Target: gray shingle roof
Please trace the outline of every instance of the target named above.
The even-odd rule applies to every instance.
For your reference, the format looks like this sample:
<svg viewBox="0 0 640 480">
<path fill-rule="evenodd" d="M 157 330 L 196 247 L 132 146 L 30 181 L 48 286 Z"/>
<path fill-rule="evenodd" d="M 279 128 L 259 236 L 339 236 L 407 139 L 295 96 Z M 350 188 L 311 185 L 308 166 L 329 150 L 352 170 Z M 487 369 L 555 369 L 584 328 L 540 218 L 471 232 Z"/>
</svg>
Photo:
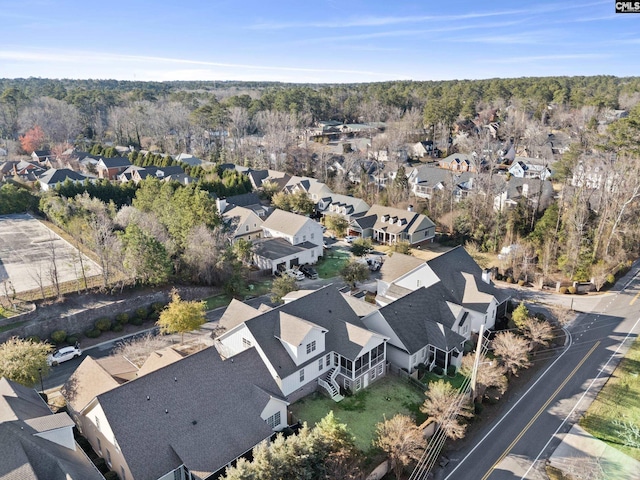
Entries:
<svg viewBox="0 0 640 480">
<path fill-rule="evenodd" d="M 98 396 L 99 401 L 134 477 L 138 480 L 154 480 L 183 464 L 191 470 L 211 474 L 271 435 L 273 430 L 259 416 L 271 397 L 282 398 L 282 394 L 255 349 L 251 348 L 225 361 L 221 360 L 215 348 L 210 347 Z"/>
<path fill-rule="evenodd" d="M 126 167 L 131 165 L 129 158 L 125 157 L 119 157 L 107 158 L 101 157 L 100 160 L 107 168 L 119 168 Z"/>
<path fill-rule="evenodd" d="M 442 350 L 448 351 L 456 347 L 460 348 L 465 338 L 451 330 L 455 323 L 456 319 L 446 302 L 454 302 L 453 298 L 440 282 L 428 288 L 420 288 L 386 306 L 382 307 L 379 311 L 404 345 L 410 354 L 416 353 L 426 345 L 433 345 Z"/>
<path fill-rule="evenodd" d="M 277 260 L 281 258 L 299 253 L 308 249 L 317 247 L 318 246 L 308 242 L 295 245 L 291 245 L 288 241 L 282 238 L 268 238 L 254 241 L 254 253 L 258 256 L 272 260 Z"/>
<path fill-rule="evenodd" d="M 35 436 L 37 432 L 22 422 L 10 422 L 0 424 L 0 449 L 1 453 L 0 468 L 0 480 L 104 480 L 104 478 L 86 457 L 80 448 L 72 450 L 51 441 Z"/>
<path fill-rule="evenodd" d="M 228 204 L 242 207 L 246 207 L 250 205 L 260 204 L 260 200 L 259 196 L 254 192 L 249 193 L 231 196 L 225 199 Z"/>
<path fill-rule="evenodd" d="M 3 422 L 17 420 L 25 420 L 51 414 L 51 412 L 36 391 L 21 385 L 2 376 L 0 379 L 0 423 Z"/>
<path fill-rule="evenodd" d="M 376 215 L 377 219 L 373 228 L 377 230 L 383 230 L 390 233 L 396 233 L 405 232 L 410 234 L 436 226 L 427 216 L 418 213 L 396 208 L 377 205 L 373 205 L 367 213 L 367 216 Z M 383 220 L 385 215 L 395 219 L 393 224 Z"/>
<path fill-rule="evenodd" d="M 66 413 L 53 414 L 36 391 L 0 377 L 0 480 L 37 480 L 41 479 L 54 480 L 98 480 L 103 478 L 80 450 L 74 451 L 50 440 L 35 436 L 40 433 L 67 427 L 69 434 L 74 423 Z"/>
<path fill-rule="evenodd" d="M 46 184 L 51 185 L 64 182 L 67 178 L 73 181 L 84 181 L 87 177 L 81 174 L 69 169 L 64 168 L 60 169 L 51 168 L 43 173 L 39 177 L 39 182 Z"/>
<path fill-rule="evenodd" d="M 498 289 L 492 284 L 485 283 L 482 279 L 482 269 L 465 250 L 462 246 L 458 246 L 439 256 L 427 262 L 428 266 L 431 268 L 454 298 L 456 302 L 468 308 L 478 311 L 484 310 L 489 302 L 480 300 L 481 301 L 465 299 L 465 291 L 474 286 L 468 285 L 469 277 L 465 278 L 465 274 L 470 274 L 474 279 L 478 291 L 495 297 L 499 304 L 508 299 L 509 295 Z"/>
<path fill-rule="evenodd" d="M 335 351 L 349 359 L 354 360 L 363 348 L 357 343 L 360 339 L 351 332 L 352 342 L 347 325 L 351 324 L 366 330 L 366 326 L 352 309 L 337 289 L 329 285 L 290 303 L 281 306 L 245 322 L 247 326 L 280 378 L 285 378 L 306 365 L 316 361 L 327 352 Z M 280 311 L 303 319 L 327 330 L 325 337 L 325 351 L 319 351 L 318 355 L 298 367 L 275 335 L 279 327 Z"/>
</svg>

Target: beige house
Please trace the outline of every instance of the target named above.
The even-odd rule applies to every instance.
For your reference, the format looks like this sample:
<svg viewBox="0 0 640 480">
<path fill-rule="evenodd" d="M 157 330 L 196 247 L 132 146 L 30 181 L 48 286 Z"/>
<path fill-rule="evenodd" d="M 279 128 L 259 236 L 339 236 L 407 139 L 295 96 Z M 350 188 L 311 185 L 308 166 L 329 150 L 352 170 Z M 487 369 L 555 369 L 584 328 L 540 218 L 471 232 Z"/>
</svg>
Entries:
<svg viewBox="0 0 640 480">
<path fill-rule="evenodd" d="M 244 239 L 249 241 L 253 241 L 262 237 L 262 228 L 263 220 L 251 209 L 239 206 L 234 206 L 221 214 L 224 220 L 231 229 L 233 233 L 232 241 L 235 242 L 240 239 Z"/>
</svg>

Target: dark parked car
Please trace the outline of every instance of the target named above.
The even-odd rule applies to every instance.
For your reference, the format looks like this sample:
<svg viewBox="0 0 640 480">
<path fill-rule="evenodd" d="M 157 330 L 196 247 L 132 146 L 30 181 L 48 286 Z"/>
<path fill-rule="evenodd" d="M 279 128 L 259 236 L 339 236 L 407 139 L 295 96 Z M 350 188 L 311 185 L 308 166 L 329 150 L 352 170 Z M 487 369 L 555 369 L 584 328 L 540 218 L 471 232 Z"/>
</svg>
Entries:
<svg viewBox="0 0 640 480">
<path fill-rule="evenodd" d="M 316 270 L 312 267 L 308 265 L 304 264 L 306 265 L 302 265 L 299 269 L 304 275 L 311 279 L 316 279 L 318 278 L 318 274 Z"/>
</svg>

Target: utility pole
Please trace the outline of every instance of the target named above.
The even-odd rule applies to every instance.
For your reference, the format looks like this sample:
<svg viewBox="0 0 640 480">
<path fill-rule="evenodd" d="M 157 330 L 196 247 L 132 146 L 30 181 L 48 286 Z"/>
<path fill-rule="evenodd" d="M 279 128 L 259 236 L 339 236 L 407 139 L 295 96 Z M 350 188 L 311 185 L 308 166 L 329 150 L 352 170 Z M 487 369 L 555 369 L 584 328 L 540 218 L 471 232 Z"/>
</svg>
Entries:
<svg viewBox="0 0 640 480">
<path fill-rule="evenodd" d="M 477 369 L 478 370 L 483 338 L 484 324 L 482 324 L 479 331 L 474 364 L 471 377 L 471 397 L 472 403 L 475 399 L 476 393 Z"/>
</svg>

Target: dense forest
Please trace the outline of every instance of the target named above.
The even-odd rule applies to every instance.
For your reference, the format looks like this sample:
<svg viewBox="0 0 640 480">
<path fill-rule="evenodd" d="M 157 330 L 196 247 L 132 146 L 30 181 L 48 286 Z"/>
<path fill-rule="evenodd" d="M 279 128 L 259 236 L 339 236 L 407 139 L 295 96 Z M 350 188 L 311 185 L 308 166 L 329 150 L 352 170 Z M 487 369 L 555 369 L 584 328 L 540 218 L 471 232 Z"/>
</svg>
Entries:
<svg viewBox="0 0 640 480">
<path fill-rule="evenodd" d="M 189 153 L 219 165 L 227 161 L 253 168 L 275 168 L 293 174 L 313 176 L 327 183 L 335 192 L 359 196 L 368 202 L 402 206 L 411 203 L 437 222 L 440 231 L 480 252 L 499 252 L 505 245 L 520 245 L 503 267 L 504 273 L 516 280 L 546 282 L 558 278 L 578 280 L 597 278 L 599 285 L 638 251 L 640 224 L 635 213 L 640 192 L 640 78 L 594 77 L 555 77 L 424 82 L 403 81 L 364 84 L 304 85 L 255 82 L 131 82 L 107 80 L 0 79 L 0 145 L 11 159 L 47 147 L 55 156 L 74 146 L 77 150 L 114 157 L 113 145 L 131 146 L 130 160 L 137 165 L 173 165 L 176 154 Z M 174 195 L 180 212 L 195 208 L 180 191 L 203 201 L 208 192 L 221 196 L 248 191 L 251 185 L 241 175 L 197 168 L 188 172 L 198 179 L 197 187 L 93 187 L 78 188 L 68 185 L 40 199 L 40 209 L 64 229 L 85 229 L 99 218 L 102 225 L 109 225 L 122 256 L 136 272 L 142 272 L 141 245 L 161 256 L 146 263 L 159 271 L 137 275 L 144 283 L 158 283 L 176 273 L 197 282 L 216 283 L 221 273 L 238 268 L 221 238 L 213 208 L 209 202 L 196 207 L 203 215 L 175 228 Z M 417 141 L 432 140 L 442 155 L 457 151 L 476 155 L 480 167 L 473 177 L 473 194 L 453 202 L 453 183 L 426 199 L 413 198 L 407 176 L 420 162 L 398 166 L 395 177 L 383 187 L 367 180 L 365 164 L 383 150 L 392 156 Z M 508 148 L 548 162 L 552 173 L 554 200 L 548 205 L 521 200 L 513 209 L 496 212 L 493 200 L 501 187 L 496 182 Z M 328 120 L 349 123 L 385 123 L 368 141 L 366 151 L 344 146 L 337 152 L 328 148 L 326 137 L 309 141 L 318 122 Z M 194 246 L 208 243 L 229 261 L 197 272 L 201 262 Z M 566 139 L 562 151 L 548 149 L 550 135 Z M 586 172 L 597 173 L 598 181 L 577 178 Z M 18 198 L 12 204 L 33 206 L 33 200 Z M 9 199 L 16 192 L 3 187 L 3 195 Z M 85 220 L 87 225 L 74 226 L 76 217 Z M 360 171 L 362 179 L 354 182 L 353 170 Z M 164 199 L 162 204 L 152 203 L 149 198 Z M 99 238 L 81 233 L 79 239 Z"/>
</svg>

